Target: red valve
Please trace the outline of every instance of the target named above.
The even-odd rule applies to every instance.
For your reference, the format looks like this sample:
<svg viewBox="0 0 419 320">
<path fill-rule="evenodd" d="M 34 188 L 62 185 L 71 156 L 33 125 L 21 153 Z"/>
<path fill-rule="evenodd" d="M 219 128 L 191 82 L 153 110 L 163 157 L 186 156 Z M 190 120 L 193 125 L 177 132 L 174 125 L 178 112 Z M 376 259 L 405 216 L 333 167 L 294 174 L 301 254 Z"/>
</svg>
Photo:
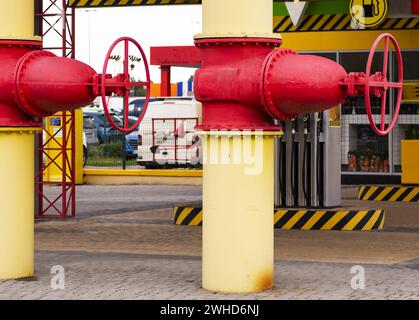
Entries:
<svg viewBox="0 0 419 320">
<path fill-rule="evenodd" d="M 138 127 L 142 120 L 146 112 L 150 97 L 150 89 L 151 83 L 148 63 L 143 49 L 137 41 L 128 37 L 121 37 L 114 42 L 109 49 L 105 59 L 101 81 L 101 95 L 105 114 L 108 120 L 113 127 L 121 132 L 129 133 Z M 131 41 L 138 49 L 140 51 L 146 74 L 146 82 L 131 82 L 129 71 L 129 44 Z M 141 87 L 146 86 L 146 96 L 142 111 L 136 122 L 130 127 L 128 119 L 129 115 L 129 108 L 128 106 L 131 87 Z M 107 73 L 108 63 L 110 59 L 112 51 L 120 42 L 124 42 L 124 72 L 111 79 Z M 111 116 L 107 99 L 107 92 L 112 92 L 123 97 L 123 108 L 124 126 L 120 127 L 115 123 Z"/>
<path fill-rule="evenodd" d="M 367 63 L 365 75 L 365 87 L 364 91 L 367 115 L 371 126 L 375 133 L 381 136 L 385 136 L 392 130 L 396 123 L 400 109 L 402 96 L 403 74 L 403 63 L 400 48 L 394 36 L 388 33 L 383 33 L 376 39 L 371 48 Z M 398 66 L 398 82 L 392 82 L 388 81 L 387 72 L 388 74 L 388 59 L 389 43 L 390 39 L 393 44 L 396 51 Z M 377 88 L 381 94 L 381 105 L 380 128 L 378 128 L 373 119 L 370 100 L 370 88 Z M 372 62 L 377 46 L 384 37 L 385 40 L 382 75 L 381 73 L 372 76 L 370 75 Z M 396 102 L 393 117 L 387 128 L 385 128 L 387 90 L 390 88 L 397 88 L 398 90 Z M 377 75 L 382 79 L 377 80 Z"/>
</svg>

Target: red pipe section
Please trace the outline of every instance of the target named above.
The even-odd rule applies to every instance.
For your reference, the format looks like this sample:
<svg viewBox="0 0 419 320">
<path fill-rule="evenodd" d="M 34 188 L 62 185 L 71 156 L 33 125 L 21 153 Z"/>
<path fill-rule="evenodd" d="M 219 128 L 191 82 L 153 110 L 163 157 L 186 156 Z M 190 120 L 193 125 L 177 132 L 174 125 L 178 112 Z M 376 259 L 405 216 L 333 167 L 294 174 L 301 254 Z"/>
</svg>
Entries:
<svg viewBox="0 0 419 320">
<path fill-rule="evenodd" d="M 39 117 L 48 116 L 60 111 L 70 111 L 84 106 L 92 102 L 99 92 L 99 77 L 93 69 L 84 63 L 71 59 L 58 57 L 52 53 L 40 50 L 41 42 L 0 40 L 0 126 L 32 126 L 41 124 Z"/>
<path fill-rule="evenodd" d="M 21 109 L 31 115 L 40 117 L 53 114 L 58 111 L 73 110 L 84 106 L 95 99 L 97 95 L 93 86 L 97 78 L 97 74 L 92 68 L 85 64 L 72 59 L 58 57 L 51 53 L 46 51 L 33 51 L 23 57 L 19 62 L 15 81 L 17 90 L 16 94 L 18 105 Z"/>
<path fill-rule="evenodd" d="M 346 71 L 338 64 L 328 59 L 311 55 L 300 55 L 289 49 L 278 49 L 282 40 L 261 38 L 224 38 L 220 39 L 201 39 L 195 41 L 196 46 L 202 50 L 202 67 L 196 72 L 194 80 L 194 88 L 196 99 L 203 103 L 203 123 L 199 128 L 205 130 L 218 129 L 237 130 L 252 129 L 275 130 L 279 129 L 274 124 L 274 119 L 287 120 L 294 118 L 298 115 L 321 111 L 343 102 L 347 92 L 347 87 L 341 85 L 347 77 Z"/>
<path fill-rule="evenodd" d="M 331 60 L 319 56 L 311 55 L 300 55 L 289 49 L 280 49 L 274 51 L 268 56 L 264 66 L 263 77 L 261 81 L 261 94 L 263 98 L 263 105 L 265 109 L 272 117 L 283 120 L 288 120 L 299 115 L 322 111 L 342 103 L 345 99 L 347 90 L 340 85 L 346 78 L 347 74 L 343 67 Z"/>
</svg>

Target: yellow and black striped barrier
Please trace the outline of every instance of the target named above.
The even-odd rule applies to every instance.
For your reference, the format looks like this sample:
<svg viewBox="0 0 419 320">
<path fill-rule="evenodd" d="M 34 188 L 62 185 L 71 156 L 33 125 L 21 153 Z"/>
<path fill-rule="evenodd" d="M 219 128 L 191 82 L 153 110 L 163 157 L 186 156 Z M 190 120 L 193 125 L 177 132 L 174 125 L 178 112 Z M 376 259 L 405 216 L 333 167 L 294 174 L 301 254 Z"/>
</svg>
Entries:
<svg viewBox="0 0 419 320">
<path fill-rule="evenodd" d="M 380 209 L 376 210 L 305 210 L 277 210 L 274 215 L 274 224 L 275 228 L 292 230 L 339 230 L 348 231 L 357 230 L 361 231 L 378 230 L 382 230 L 384 223 L 384 210 Z"/>
<path fill-rule="evenodd" d="M 68 6 L 77 8 L 90 7 L 107 7 L 130 6 L 135 6 L 156 5 L 175 5 L 196 4 L 200 4 L 202 0 L 68 0 Z"/>
<path fill-rule="evenodd" d="M 403 202 L 419 202 L 419 187 L 399 186 L 377 186 L 361 185 L 358 190 L 358 200 L 380 201 Z"/>
<path fill-rule="evenodd" d="M 383 209 L 369 210 L 344 210 L 340 209 L 330 210 L 300 209 L 281 209 L 275 210 L 273 219 L 274 227 L 279 229 L 298 230 L 339 230 L 348 231 L 357 230 L 362 231 L 379 230 L 383 229 L 385 214 Z M 174 224 L 179 225 L 202 226 L 203 217 L 202 208 L 198 207 L 174 207 Z"/>
<path fill-rule="evenodd" d="M 319 15 L 306 15 L 298 26 L 294 26 L 289 16 L 274 16 L 274 32 L 280 33 L 291 32 L 301 32 L 324 31 L 349 31 L 360 30 L 352 28 L 351 23 L 352 18 L 350 14 L 321 14 Z M 387 18 L 380 24 L 375 27 L 369 28 L 366 30 L 372 30 L 376 29 L 385 30 L 392 30 L 415 29 L 419 28 L 419 18 L 412 17 L 410 18 Z"/>
<path fill-rule="evenodd" d="M 202 226 L 203 215 L 202 212 L 202 208 L 198 207 L 174 207 L 174 224 L 181 225 L 185 225 Z"/>
</svg>

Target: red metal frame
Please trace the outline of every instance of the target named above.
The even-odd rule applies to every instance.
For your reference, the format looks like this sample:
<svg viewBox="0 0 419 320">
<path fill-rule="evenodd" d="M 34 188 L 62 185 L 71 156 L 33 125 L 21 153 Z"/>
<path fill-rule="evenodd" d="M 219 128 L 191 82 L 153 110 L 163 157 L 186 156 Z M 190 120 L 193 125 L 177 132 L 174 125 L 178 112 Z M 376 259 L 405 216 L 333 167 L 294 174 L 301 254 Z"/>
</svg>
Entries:
<svg viewBox="0 0 419 320">
<path fill-rule="evenodd" d="M 169 66 L 161 66 L 161 90 L 160 95 L 163 97 L 170 97 L 171 95 L 171 83 L 170 85 L 171 79 L 171 67 Z"/>
<path fill-rule="evenodd" d="M 75 195 L 75 145 L 76 141 L 75 136 L 75 114 L 72 110 L 71 112 L 62 112 L 60 116 L 62 127 L 52 135 L 44 129 L 42 133 L 37 135 L 37 146 L 36 150 L 38 157 L 38 168 L 35 177 L 36 207 L 35 218 L 60 218 L 75 217 L 76 208 Z M 59 51 L 61 56 L 75 59 L 75 8 L 67 8 L 66 0 L 37 0 L 36 7 L 39 11 L 35 13 L 35 20 L 38 21 L 39 35 L 44 39 L 52 35 L 59 37 L 59 44 L 50 46 L 44 46 L 43 49 L 53 51 Z M 49 165 L 53 163 L 61 170 L 61 182 L 49 182 L 44 180 L 43 174 L 48 167 L 44 163 L 44 157 L 49 158 L 50 162 Z M 55 149 L 46 147 L 50 141 L 55 141 L 59 146 L 59 154 L 52 159 L 47 152 Z M 49 195 L 44 188 L 45 185 L 52 185 L 59 186 L 60 191 L 58 195 Z M 62 132 L 62 142 L 57 141 L 56 136 Z M 61 164 L 56 160 L 61 156 Z M 45 134 L 46 141 L 42 141 Z"/>
<path fill-rule="evenodd" d="M 150 47 L 150 64 L 160 66 L 161 70 L 161 96 L 171 96 L 171 66 L 184 67 L 194 67 L 199 68 L 201 65 L 201 51 L 197 47 L 193 46 L 169 46 L 165 47 Z"/>
</svg>

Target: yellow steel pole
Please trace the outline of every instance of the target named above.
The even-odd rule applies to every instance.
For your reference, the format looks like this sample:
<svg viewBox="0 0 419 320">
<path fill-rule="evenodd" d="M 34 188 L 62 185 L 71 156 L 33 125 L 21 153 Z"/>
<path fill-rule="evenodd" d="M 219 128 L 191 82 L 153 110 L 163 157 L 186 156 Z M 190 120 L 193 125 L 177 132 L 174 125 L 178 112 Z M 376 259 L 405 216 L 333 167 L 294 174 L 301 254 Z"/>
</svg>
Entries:
<svg viewBox="0 0 419 320">
<path fill-rule="evenodd" d="M 0 280 L 21 278 L 33 275 L 34 271 L 34 133 L 40 129 L 38 128 L 19 127 L 21 128 L 0 128 L 0 197 Z"/>
<path fill-rule="evenodd" d="M 254 132 L 249 136 L 246 131 L 228 132 L 202 132 L 203 152 L 203 265 L 202 285 L 205 290 L 242 293 L 261 291 L 272 287 L 274 282 L 273 243 L 274 236 L 273 223 L 274 197 L 274 137 L 280 135 L 280 132 L 263 132 L 258 134 Z M 280 38 L 279 34 L 272 34 L 273 6 L 272 0 L 203 0 L 203 32 L 194 38 L 249 37 Z"/>
<path fill-rule="evenodd" d="M 16 0 L 10 1 L 4 0 L 0 2 L 0 40 L 12 39 L 15 40 L 41 40 L 40 38 L 34 35 L 34 0 Z"/>
<path fill-rule="evenodd" d="M 0 127 L 0 251 L 0 280 L 32 276 L 34 272 L 34 146 L 35 132 L 41 128 L 21 127 Z M 29 0 L 0 1 L 0 40 L 32 40 L 41 41 L 39 37 L 34 36 L 34 0 Z"/>
<path fill-rule="evenodd" d="M 274 180 L 274 135 L 278 133 L 245 136 L 239 131 L 240 135 L 232 137 L 230 133 L 205 134 L 203 140 L 204 159 L 203 176 L 203 275 L 202 284 L 205 289 L 215 291 L 244 293 L 260 291 L 273 286 L 273 226 Z"/>
<path fill-rule="evenodd" d="M 273 16 L 273 4 L 272 0 L 202 0 L 202 12 L 203 33 L 197 36 L 198 38 L 211 37 L 242 37 L 251 36 L 275 38 L 279 36 L 272 34 Z"/>
</svg>

